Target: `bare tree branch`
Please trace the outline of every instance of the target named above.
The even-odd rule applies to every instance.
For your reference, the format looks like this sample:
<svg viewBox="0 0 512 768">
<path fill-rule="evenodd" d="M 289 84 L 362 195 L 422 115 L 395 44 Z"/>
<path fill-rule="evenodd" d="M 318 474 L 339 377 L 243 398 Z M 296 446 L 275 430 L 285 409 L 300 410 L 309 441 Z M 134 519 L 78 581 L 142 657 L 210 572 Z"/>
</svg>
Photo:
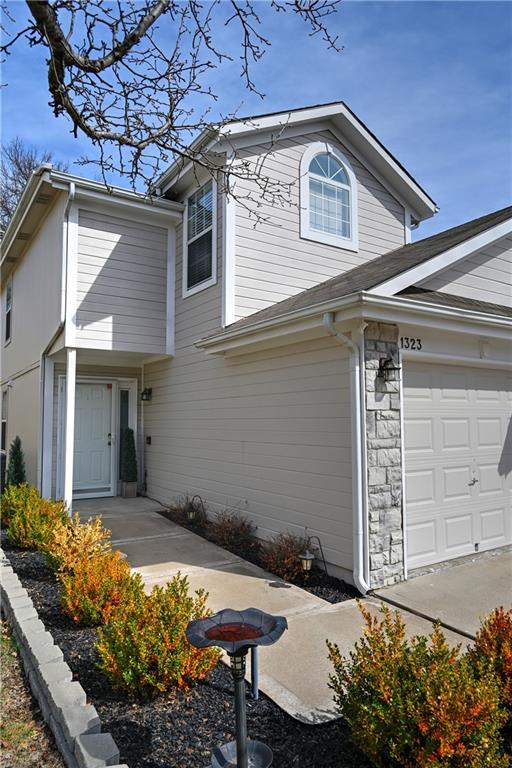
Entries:
<svg viewBox="0 0 512 768">
<path fill-rule="evenodd" d="M 2 147 L 0 162 L 0 228 L 3 235 L 13 214 L 19 199 L 33 171 L 40 165 L 44 163 L 51 163 L 60 170 L 68 169 L 64 164 L 57 162 L 51 152 L 40 153 L 32 147 L 25 145 L 20 138 L 16 137 Z"/>
<path fill-rule="evenodd" d="M 248 91 L 259 93 L 251 70 L 272 44 L 253 0 L 237 0 L 204 2 L 193 0 L 27 0 L 25 5 L 31 17 L 0 48 L 4 55 L 11 54 L 14 44 L 23 36 L 31 46 L 42 46 L 48 51 L 47 72 L 50 103 L 56 116 L 64 116 L 70 119 L 74 136 L 80 132 L 87 136 L 97 150 L 98 159 L 84 158 L 80 161 L 98 164 L 105 182 L 112 172 L 126 177 L 134 188 L 144 184 L 149 191 L 154 186 L 155 180 L 171 162 L 192 160 L 211 174 L 224 174 L 224 184 L 234 179 L 237 198 L 247 186 L 242 180 L 257 184 L 259 199 L 247 194 L 244 204 L 256 211 L 261 210 L 265 201 L 284 205 L 290 199 L 289 186 L 266 176 L 264 156 L 255 161 L 238 160 L 227 167 L 205 149 L 191 152 L 191 140 L 212 126 L 211 110 L 219 96 L 209 85 L 211 71 L 233 61 L 232 52 L 221 45 L 223 26 L 232 29 L 239 39 L 241 75 Z M 295 14 L 308 25 L 310 35 L 320 35 L 328 48 L 339 50 L 337 39 L 326 26 L 341 0 L 272 0 L 265 10 Z M 236 116 L 233 112 L 216 123 L 218 129 Z"/>
</svg>

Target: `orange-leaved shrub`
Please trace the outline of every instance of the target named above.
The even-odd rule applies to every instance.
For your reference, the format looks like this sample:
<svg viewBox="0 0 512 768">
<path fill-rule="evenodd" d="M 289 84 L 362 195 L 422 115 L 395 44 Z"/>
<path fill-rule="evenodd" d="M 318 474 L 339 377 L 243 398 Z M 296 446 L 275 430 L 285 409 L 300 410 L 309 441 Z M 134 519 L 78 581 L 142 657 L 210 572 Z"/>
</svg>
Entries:
<svg viewBox="0 0 512 768">
<path fill-rule="evenodd" d="M 65 505 L 62 501 L 53 501 L 41 497 L 36 493 L 29 493 L 11 517 L 8 526 L 8 534 L 11 545 L 26 549 L 44 551 L 51 537 L 56 526 L 67 521 L 68 517 Z"/>
<path fill-rule="evenodd" d="M 247 553 L 254 551 L 259 547 L 254 535 L 256 528 L 254 524 L 245 517 L 230 509 L 218 511 L 215 516 L 211 521 L 208 528 L 208 537 L 217 544 L 228 549 Z"/>
<path fill-rule="evenodd" d="M 2 495 L 0 503 L 0 510 L 2 526 L 8 526 L 13 516 L 27 504 L 29 500 L 33 503 L 41 499 L 39 492 L 36 488 L 25 483 L 18 485 L 11 484 L 7 485 Z"/>
<path fill-rule="evenodd" d="M 90 558 L 97 555 L 111 551 L 112 547 L 110 540 L 110 531 L 103 526 L 100 516 L 82 523 L 76 512 L 72 518 L 68 518 L 65 522 L 56 525 L 47 544 L 45 552 L 50 567 L 54 570 L 62 572 L 71 572 L 77 563 L 85 558 Z"/>
<path fill-rule="evenodd" d="M 83 558 L 75 560 L 72 571 L 63 571 L 58 574 L 62 586 L 61 601 L 64 610 L 75 623 L 89 626 L 102 624 L 109 620 L 128 594 L 139 586 L 140 576 L 132 576 L 129 564 L 121 555 L 120 551 L 107 551 L 90 555 L 85 553 Z"/>
<path fill-rule="evenodd" d="M 188 621 L 208 616 L 209 612 L 206 607 L 207 594 L 202 590 L 196 591 L 194 596 L 190 595 L 187 577 L 179 573 L 164 587 L 156 586 L 148 596 L 140 589 L 133 590 L 120 609 L 105 626 L 99 629 L 99 640 L 97 647 L 100 659 L 99 666 L 115 686 L 124 690 L 130 695 L 150 695 L 165 691 L 175 686 L 185 687 L 205 677 L 218 662 L 219 652 L 216 648 L 197 649 L 189 644 L 185 634 Z"/>
<path fill-rule="evenodd" d="M 499 693 L 495 678 L 490 672 L 479 669 L 478 674 L 467 657 L 460 655 L 460 647 L 450 648 L 439 627 L 435 625 L 429 637 L 419 636 L 407 639 L 403 620 L 397 611 L 393 616 L 387 607 L 381 610 L 382 618 L 374 617 L 360 605 L 366 625 L 364 634 L 348 657 L 343 657 L 338 647 L 328 642 L 329 656 L 334 668 L 329 684 L 334 692 L 334 699 L 340 713 L 350 726 L 354 740 L 377 766 L 398 766 L 405 768 L 503 768 L 509 764 L 501 749 L 504 714 L 500 706 Z"/>
<path fill-rule="evenodd" d="M 484 619 L 475 637 L 475 642 L 467 654 L 477 669 L 482 665 L 492 669 L 498 681 L 502 702 L 508 710 L 509 715 L 512 719 L 512 609 L 505 611 L 503 607 L 496 607 L 493 612 Z"/>
<path fill-rule="evenodd" d="M 305 550 L 305 543 L 304 539 L 288 532 L 284 532 L 278 534 L 264 545 L 261 552 L 260 558 L 262 566 L 277 576 L 287 581 L 293 581 L 299 579 L 303 576 L 300 559 L 300 554 Z"/>
</svg>

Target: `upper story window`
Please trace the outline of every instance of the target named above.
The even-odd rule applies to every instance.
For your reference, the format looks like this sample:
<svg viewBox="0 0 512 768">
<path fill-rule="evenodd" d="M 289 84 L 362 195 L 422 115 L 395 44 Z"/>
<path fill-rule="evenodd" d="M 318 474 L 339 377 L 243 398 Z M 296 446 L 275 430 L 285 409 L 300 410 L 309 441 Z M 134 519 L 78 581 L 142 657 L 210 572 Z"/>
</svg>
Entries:
<svg viewBox="0 0 512 768">
<path fill-rule="evenodd" d="M 7 343 L 11 340 L 12 330 L 12 275 L 8 280 L 6 286 L 5 303 L 4 330 L 4 342 Z"/>
<path fill-rule="evenodd" d="M 214 181 L 209 181 L 187 198 L 186 220 L 184 236 L 183 281 L 183 295 L 188 296 L 212 285 L 216 282 L 216 227 L 214 202 L 216 197 Z"/>
<path fill-rule="evenodd" d="M 357 230 L 357 189 L 355 176 L 348 161 L 338 149 L 325 143 L 319 142 L 308 147 L 301 160 L 301 237 L 350 250 L 358 251 Z"/>
</svg>

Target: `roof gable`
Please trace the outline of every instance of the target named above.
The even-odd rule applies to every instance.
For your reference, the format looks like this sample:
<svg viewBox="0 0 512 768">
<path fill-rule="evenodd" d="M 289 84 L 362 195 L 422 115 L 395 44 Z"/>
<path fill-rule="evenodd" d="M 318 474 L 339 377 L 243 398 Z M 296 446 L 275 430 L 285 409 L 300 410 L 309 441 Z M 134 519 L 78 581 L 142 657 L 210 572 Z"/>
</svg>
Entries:
<svg viewBox="0 0 512 768">
<path fill-rule="evenodd" d="M 363 157 L 391 188 L 395 190 L 411 209 L 415 219 L 420 220 L 428 218 L 437 211 L 437 205 L 427 193 L 404 167 L 343 101 L 284 111 L 252 116 L 228 122 L 214 130 L 210 129 L 203 132 L 192 144 L 190 148 L 191 152 L 199 154 L 209 151 L 225 151 L 230 152 L 236 149 L 238 141 L 254 136 L 255 142 L 260 134 L 278 138 L 285 129 L 293 129 L 323 120 L 329 121 L 347 144 Z M 166 191 L 187 172 L 187 167 L 180 158 L 158 180 L 154 185 Z"/>
</svg>

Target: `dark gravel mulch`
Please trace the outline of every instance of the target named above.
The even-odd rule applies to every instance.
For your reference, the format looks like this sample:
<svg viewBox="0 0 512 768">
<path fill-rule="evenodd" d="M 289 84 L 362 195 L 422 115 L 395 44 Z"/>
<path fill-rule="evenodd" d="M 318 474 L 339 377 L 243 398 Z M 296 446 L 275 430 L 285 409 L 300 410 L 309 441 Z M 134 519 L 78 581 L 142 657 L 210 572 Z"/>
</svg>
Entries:
<svg viewBox="0 0 512 768">
<path fill-rule="evenodd" d="M 63 651 L 76 679 L 80 681 L 98 712 L 105 731 L 111 732 L 121 752 L 121 762 L 126 762 L 130 768 L 206 768 L 210 763 L 210 753 L 213 746 L 234 738 L 233 692 L 230 671 L 221 662 L 207 679 L 187 692 L 180 691 L 148 701 L 128 701 L 125 694 L 114 691 L 105 677 L 96 667 L 97 657 L 95 646 L 97 635 L 96 629 L 76 627 L 60 610 L 60 587 L 41 554 L 15 550 L 4 539 L 3 544 L 5 551 L 32 599 L 41 619 Z M 369 763 L 351 740 L 347 726 L 341 720 L 312 726 L 300 723 L 283 712 L 264 694 L 256 703 L 248 699 L 248 729 L 250 737 L 266 742 L 274 751 L 274 768 L 370 768 Z"/>
<path fill-rule="evenodd" d="M 361 596 L 356 588 L 340 579 L 329 575 L 319 568 L 313 567 L 312 571 L 306 576 L 295 579 L 292 583 L 332 604 L 341 602 Z M 202 524 L 190 523 L 185 521 L 172 509 L 157 509 L 159 514 L 210 541 L 208 534 L 208 528 Z M 259 546 L 256 541 L 254 546 L 241 549 L 225 547 L 234 554 L 254 564 L 264 568 L 259 557 Z"/>
</svg>

